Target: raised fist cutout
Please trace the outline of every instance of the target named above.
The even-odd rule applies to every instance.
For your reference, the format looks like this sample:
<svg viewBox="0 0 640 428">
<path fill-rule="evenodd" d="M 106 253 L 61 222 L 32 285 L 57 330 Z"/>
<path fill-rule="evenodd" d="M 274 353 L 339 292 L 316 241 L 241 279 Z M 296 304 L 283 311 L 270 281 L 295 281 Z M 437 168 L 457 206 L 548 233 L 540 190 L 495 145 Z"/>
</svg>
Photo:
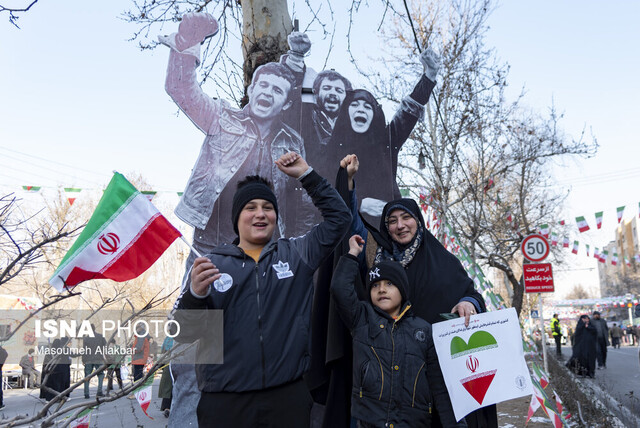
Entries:
<svg viewBox="0 0 640 428">
<path fill-rule="evenodd" d="M 441 66 L 441 59 L 439 55 L 434 52 L 431 48 L 427 48 L 422 52 L 420 56 L 420 60 L 423 65 L 424 69 L 424 73 L 431 81 L 435 81 L 438 72 Z"/>
<path fill-rule="evenodd" d="M 311 43 L 309 37 L 305 33 L 299 32 L 292 32 L 287 38 L 290 49 L 289 54 L 295 54 L 303 56 L 309 51 L 311 47 Z"/>
<path fill-rule="evenodd" d="M 179 51 L 182 51 L 204 41 L 207 38 L 216 34 L 219 29 L 218 23 L 213 16 L 207 13 L 199 13 L 191 12 L 184 15 L 180 23 L 178 33 L 176 37 L 176 46 Z"/>
</svg>

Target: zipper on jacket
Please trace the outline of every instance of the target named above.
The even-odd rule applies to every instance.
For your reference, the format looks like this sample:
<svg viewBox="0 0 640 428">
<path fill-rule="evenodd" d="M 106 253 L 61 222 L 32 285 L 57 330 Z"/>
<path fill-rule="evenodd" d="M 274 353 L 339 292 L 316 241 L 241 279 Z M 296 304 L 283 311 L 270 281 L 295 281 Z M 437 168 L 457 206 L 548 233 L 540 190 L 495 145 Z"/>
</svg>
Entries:
<svg viewBox="0 0 640 428">
<path fill-rule="evenodd" d="M 387 416 L 387 422 L 389 421 L 390 415 L 391 406 L 393 397 L 393 384 L 395 365 L 395 348 L 394 333 L 396 326 L 397 319 L 394 323 L 390 331 L 392 343 L 392 353 L 391 366 L 390 368 L 391 372 L 390 387 L 389 400 Z"/>
<path fill-rule="evenodd" d="M 381 378 L 382 382 L 381 387 L 379 398 L 379 400 L 381 400 L 383 392 L 384 384 L 384 376 L 383 367 L 381 363 L 381 361 L 373 346 L 370 346 L 372 350 L 378 361 L 381 373 Z M 360 389 L 360 397 L 362 397 L 362 386 Z"/>
<path fill-rule="evenodd" d="M 420 374 L 425 365 L 425 363 L 424 361 L 420 368 L 414 382 L 413 394 L 412 401 L 412 407 L 414 407 L 417 384 Z"/>
<path fill-rule="evenodd" d="M 260 296 L 259 285 L 259 266 L 257 262 L 255 265 L 256 289 L 256 295 L 258 311 L 258 317 L 259 335 L 261 355 L 262 377 L 262 388 L 266 388 L 266 368 L 264 346 L 262 327 L 261 310 Z"/>
</svg>

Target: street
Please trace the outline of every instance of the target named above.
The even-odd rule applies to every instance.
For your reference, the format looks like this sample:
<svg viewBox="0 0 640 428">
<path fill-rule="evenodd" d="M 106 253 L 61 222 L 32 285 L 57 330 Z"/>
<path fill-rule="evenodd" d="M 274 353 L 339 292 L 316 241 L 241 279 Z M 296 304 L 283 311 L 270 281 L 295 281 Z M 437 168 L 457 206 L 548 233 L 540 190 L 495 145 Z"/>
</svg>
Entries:
<svg viewBox="0 0 640 428">
<path fill-rule="evenodd" d="M 640 418 L 640 367 L 638 354 L 639 348 L 634 346 L 622 346 L 618 350 L 608 346 L 606 369 L 597 369 L 595 379 L 582 378 L 584 381 L 593 383 L 608 394 L 614 399 L 620 403 L 620 407 L 626 409 L 634 415 Z M 567 346 L 563 346 L 562 351 L 565 363 L 571 356 L 571 347 Z M 549 349 L 550 352 L 555 352 L 555 347 Z"/>
<path fill-rule="evenodd" d="M 94 428 L 115 428 L 119 427 L 126 428 L 134 427 L 155 428 L 166 427 L 168 421 L 160 411 L 161 398 L 157 398 L 157 389 L 160 381 L 159 376 L 154 380 L 153 391 L 153 398 L 148 409 L 148 413 L 153 419 L 144 414 L 137 400 L 123 397 L 115 401 L 101 404 L 99 409 L 92 411 L 90 426 Z M 14 417 L 19 414 L 34 415 L 46 402 L 38 398 L 40 389 L 11 389 L 4 391 L 4 400 L 5 408 L 0 411 L 0 427 L 4 425 L 5 421 Z M 73 392 L 70 397 L 70 403 L 73 404 L 85 401 L 82 386 Z M 62 417 L 57 420 L 57 426 L 62 426 L 68 421 Z M 95 396 L 96 385 L 91 386 L 91 397 Z M 31 426 L 36 426 L 40 423 L 36 423 Z"/>
</svg>

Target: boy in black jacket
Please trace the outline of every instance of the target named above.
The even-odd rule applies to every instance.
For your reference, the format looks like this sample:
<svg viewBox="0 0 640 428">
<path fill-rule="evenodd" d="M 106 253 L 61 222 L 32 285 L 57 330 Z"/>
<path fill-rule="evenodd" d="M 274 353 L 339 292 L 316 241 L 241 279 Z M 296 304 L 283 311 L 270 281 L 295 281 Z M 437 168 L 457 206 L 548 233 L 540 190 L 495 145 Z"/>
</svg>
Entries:
<svg viewBox="0 0 640 428">
<path fill-rule="evenodd" d="M 345 235 L 351 222 L 351 215 L 338 193 L 296 153 L 287 153 L 275 165 L 289 177 L 297 178 L 323 216 L 323 221 L 302 237 L 273 239 L 278 217 L 278 201 L 268 182 L 257 176 L 250 176 L 240 183 L 234 196 L 230 222 L 238 236 L 236 243 L 217 246 L 205 257 L 196 257 L 191 274 L 191 285 L 179 298 L 175 318 L 182 330 L 176 339 L 187 342 L 198 340 L 197 357 L 206 357 L 224 351 L 224 364 L 196 364 L 196 375 L 201 395 L 197 410 L 199 427 L 268 427 L 297 428 L 309 426 L 311 398 L 302 376 L 310 366 L 310 322 L 314 272 Z M 216 309 L 224 310 L 223 347 L 211 332 L 211 320 L 205 313 Z"/>
<path fill-rule="evenodd" d="M 467 427 L 464 421 L 456 422 L 450 400 L 438 362 L 432 338 L 431 324 L 412 315 L 405 291 L 408 284 L 406 273 L 399 263 L 385 260 L 372 267 L 367 274 L 367 285 L 370 292 L 370 302 L 359 301 L 354 288 L 359 272 L 357 256 L 361 253 L 364 241 L 358 234 L 349 239 L 349 253 L 341 258 L 333 276 L 331 291 L 341 317 L 353 335 L 353 380 L 351 413 L 359 422 L 359 427 L 430 427 L 431 399 L 436 401 L 444 427 Z"/>
</svg>

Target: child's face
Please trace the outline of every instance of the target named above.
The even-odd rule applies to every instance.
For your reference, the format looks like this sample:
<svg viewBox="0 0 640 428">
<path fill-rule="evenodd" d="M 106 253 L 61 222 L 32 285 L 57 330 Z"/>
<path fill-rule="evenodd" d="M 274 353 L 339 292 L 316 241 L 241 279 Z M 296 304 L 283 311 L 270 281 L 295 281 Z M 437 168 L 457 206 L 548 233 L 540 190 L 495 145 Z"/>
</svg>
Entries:
<svg viewBox="0 0 640 428">
<path fill-rule="evenodd" d="M 397 316 L 399 313 L 402 300 L 401 294 L 398 288 L 388 280 L 383 280 L 372 283 L 370 292 L 371 300 L 373 304 L 393 317 Z"/>
</svg>

